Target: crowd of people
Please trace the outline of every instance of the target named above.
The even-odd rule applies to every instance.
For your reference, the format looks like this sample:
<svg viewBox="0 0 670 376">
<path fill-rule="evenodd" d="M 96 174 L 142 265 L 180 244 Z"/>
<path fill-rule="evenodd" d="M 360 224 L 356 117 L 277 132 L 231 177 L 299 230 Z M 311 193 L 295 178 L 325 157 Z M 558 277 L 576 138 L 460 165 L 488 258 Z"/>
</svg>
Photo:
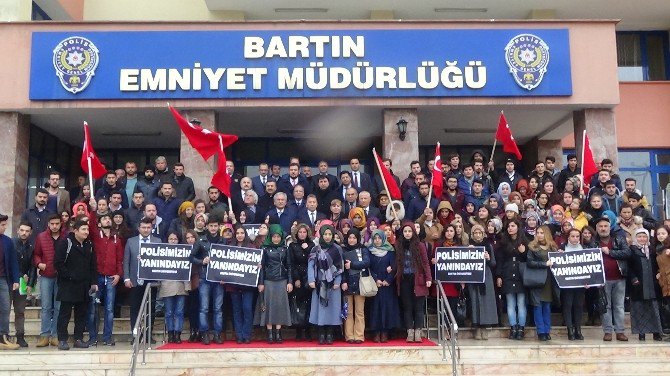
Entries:
<svg viewBox="0 0 670 376">
<path fill-rule="evenodd" d="M 37 189 L 32 206 L 25 211 L 12 239 L 4 235 L 0 244 L 0 274 L 8 283 L 0 283 L 0 349 L 27 347 L 24 326 L 26 300 L 38 285 L 41 305 L 41 328 L 37 347 L 55 346 L 63 350 L 69 349 L 68 323 L 74 310 L 74 348 L 84 348 L 99 344 L 113 346 L 115 309 L 122 295 L 130 306 L 131 324 L 134 328 L 147 282 L 137 278 L 139 250 L 143 243 L 191 244 L 192 280 L 185 282 L 161 282 L 156 295 L 162 303 L 169 343 L 181 343 L 185 319 L 190 323 L 189 342 L 224 343 L 226 311 L 231 311 L 235 340 L 240 344 L 252 342 L 254 325 L 264 327 L 268 343 L 283 343 L 282 327 L 294 327 L 296 340 L 315 340 L 321 345 L 332 344 L 343 330 L 343 340 L 350 343 L 385 342 L 402 330 L 407 342 L 421 342 L 425 335 L 426 301 L 435 299 L 434 263 L 436 247 L 469 246 L 484 247 L 486 263 L 484 283 L 442 284 L 453 312 L 463 313 L 462 304 L 467 301 L 467 311 L 456 319 L 475 328 L 475 339 L 486 340 L 491 327 L 509 324 L 509 339 L 523 340 L 530 306 L 538 341 L 551 340 L 551 309 L 560 305 L 569 340 L 581 340 L 584 311 L 588 312 L 588 325 L 602 325 L 605 341 L 627 341 L 624 325 L 624 301 L 630 299 L 631 332 L 644 341 L 646 333 L 662 341 L 664 324 L 670 325 L 670 229 L 651 215 L 649 204 L 631 177 L 622 181 L 606 158 L 594 180 L 582 185 L 576 155 L 568 155 L 568 166 L 558 171 L 553 156 L 537 162 L 528 177 L 518 172 L 516 159 L 507 159 L 501 172 L 479 151 L 463 164 L 458 154 L 449 154 L 443 166 L 443 191 L 430 194 L 433 160 L 424 168 L 415 160 L 406 179 L 392 175 L 403 196 L 393 201 L 380 178 L 363 172 L 358 158 L 350 159 L 350 169 L 333 176 L 324 160 L 314 172 L 293 157 L 284 176 L 279 165 L 259 164 L 257 177 L 241 176 L 229 160 L 226 168 L 232 182 L 230 199 L 212 185 L 204 197 L 196 197 L 196 188 L 179 162 L 170 168 L 162 156 L 139 172 L 135 162 L 127 162 L 122 170 L 110 171 L 91 188 L 84 176 L 70 192 L 60 188 L 61 174 L 51 171 L 45 188 Z M 559 289 L 550 271 L 542 286 L 524 287 L 523 270 L 552 268 L 547 252 L 566 252 L 594 248 L 602 251 L 606 283 L 602 287 Z M 263 249 L 258 286 L 245 286 L 207 281 L 205 277 L 212 243 Z M 15 339 L 9 337 L 9 314 L 12 304 L 15 312 Z M 259 224 L 259 234 L 252 240 L 242 224 Z M 0 232 L 4 232 L 9 218 L 0 215 Z M 369 295 L 368 276 L 378 290 Z M 98 340 L 99 321 L 103 321 L 102 340 Z M 392 171 L 392 160 L 384 159 L 384 165 Z"/>
</svg>

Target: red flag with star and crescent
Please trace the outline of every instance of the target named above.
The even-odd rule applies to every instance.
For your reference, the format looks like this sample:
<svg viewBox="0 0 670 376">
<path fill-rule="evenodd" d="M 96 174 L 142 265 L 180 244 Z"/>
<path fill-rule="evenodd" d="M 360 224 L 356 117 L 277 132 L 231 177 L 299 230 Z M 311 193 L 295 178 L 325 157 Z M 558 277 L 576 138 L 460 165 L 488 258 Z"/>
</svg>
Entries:
<svg viewBox="0 0 670 376">
<path fill-rule="evenodd" d="M 511 132 L 509 125 L 503 113 L 501 113 L 498 126 L 495 138 L 503 144 L 503 151 L 507 153 L 514 154 L 518 160 L 522 160 L 522 156 L 520 151 Z"/>
<path fill-rule="evenodd" d="M 236 135 L 231 135 L 223 134 L 208 130 L 189 122 L 175 109 L 171 106 L 168 106 L 175 120 L 193 148 L 197 150 L 204 159 L 207 160 L 211 157 L 219 152 L 221 148 L 225 148 L 231 145 L 239 139 Z"/>
<path fill-rule="evenodd" d="M 583 138 L 583 147 L 582 154 L 583 162 L 582 160 L 583 184 L 584 186 L 588 185 L 591 180 L 592 176 L 598 173 L 598 168 L 595 162 L 594 156 L 590 146 L 590 142 L 585 130 L 584 129 Z"/>
<path fill-rule="evenodd" d="M 206 161 L 214 155 L 218 155 L 217 170 L 211 180 L 211 184 L 216 187 L 224 194 L 228 197 L 231 197 L 230 191 L 231 179 L 226 170 L 226 158 L 224 149 L 238 140 L 238 136 L 225 134 L 220 133 L 208 130 L 189 122 L 175 109 L 171 106 L 168 106 L 175 120 L 193 148 L 198 151 L 205 161 Z"/>
<path fill-rule="evenodd" d="M 93 179 L 98 179 L 106 174 L 107 170 L 103 163 L 99 159 L 92 146 L 89 129 L 87 122 L 84 122 L 84 139 L 82 155 L 80 164 L 84 172 L 89 173 Z M 89 157 L 91 162 L 91 171 L 89 171 L 89 165 L 88 163 Z"/>
<path fill-rule="evenodd" d="M 432 173 L 432 179 L 431 183 L 432 185 L 434 197 L 438 199 L 442 198 L 443 183 L 442 172 L 442 166 L 440 154 L 440 143 L 438 142 L 436 146 L 434 165 Z"/>
</svg>

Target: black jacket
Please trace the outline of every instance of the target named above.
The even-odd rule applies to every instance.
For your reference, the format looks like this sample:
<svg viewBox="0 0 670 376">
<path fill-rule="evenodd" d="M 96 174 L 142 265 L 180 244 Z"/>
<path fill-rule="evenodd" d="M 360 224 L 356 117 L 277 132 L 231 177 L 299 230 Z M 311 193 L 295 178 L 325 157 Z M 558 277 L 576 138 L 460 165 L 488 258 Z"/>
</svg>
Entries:
<svg viewBox="0 0 670 376">
<path fill-rule="evenodd" d="M 180 177 L 175 176 L 174 174 L 172 182 L 174 186 L 176 193 L 176 197 L 184 201 L 192 201 L 196 196 L 193 182 L 191 178 L 184 175 Z"/>
<path fill-rule="evenodd" d="M 213 237 L 207 232 L 204 236 L 200 237 L 193 247 L 189 260 L 193 265 L 199 266 L 198 270 L 199 272 L 200 278 L 206 278 L 206 273 L 207 265 L 203 265 L 203 260 L 210 255 L 210 248 L 212 244 L 224 244 L 224 239 L 220 236 Z"/>
<path fill-rule="evenodd" d="M 25 210 L 21 217 L 21 221 L 26 221 L 32 224 L 32 232 L 30 238 L 31 241 L 33 241 L 39 233 L 43 232 L 48 228 L 48 223 L 47 219 L 53 212 L 46 208 L 40 212 L 34 204 L 31 208 Z"/>
<path fill-rule="evenodd" d="M 359 277 L 363 271 L 368 276 L 370 264 L 370 253 L 367 247 L 364 246 L 359 248 L 351 249 L 347 247 L 343 249 L 343 259 L 346 265 L 346 261 L 350 261 L 350 269 L 345 268 L 342 277 L 342 283 L 347 283 L 347 289 L 344 293 L 347 295 L 360 295 Z"/>
<path fill-rule="evenodd" d="M 506 241 L 501 242 L 501 249 L 497 254 L 498 256 L 496 272 L 496 277 L 502 279 L 501 293 L 504 294 L 513 293 L 513 294 L 526 292 L 523 283 L 523 279 L 521 273 L 521 263 L 527 262 L 528 247 L 528 243 L 525 239 L 521 240 L 517 239 L 517 242 L 513 243 Z M 518 247 L 521 243 L 527 248 L 523 254 L 518 251 Z"/>
<path fill-rule="evenodd" d="M 635 245 L 630 245 L 631 255 L 628 263 L 629 267 L 627 280 L 628 282 L 627 288 L 632 301 L 639 301 L 656 299 L 657 295 L 656 286 L 658 285 L 655 277 L 658 272 L 658 266 L 656 260 L 656 253 L 653 247 L 649 247 L 649 258 L 647 258 L 643 251 Z"/>
<path fill-rule="evenodd" d="M 58 274 L 57 278 L 58 286 L 57 300 L 64 302 L 78 303 L 85 302 L 89 299 L 89 290 L 92 285 L 97 285 L 96 257 L 92 247 L 92 242 L 87 238 L 82 244 L 76 239 L 74 233 L 70 233 L 67 237 L 58 241 L 55 251 L 55 259 L 54 263 Z"/>
<path fill-rule="evenodd" d="M 611 250 L 609 255 L 616 260 L 619 267 L 620 272 L 623 277 L 627 277 L 628 273 L 628 260 L 631 255 L 631 250 L 624 235 L 620 234 L 611 234 L 610 237 L 611 237 L 613 246 Z M 600 238 L 596 233 L 596 247 L 600 247 Z"/>
<path fill-rule="evenodd" d="M 303 285 L 307 286 L 307 271 L 309 254 L 314 246 L 312 241 L 307 242 L 307 248 L 303 249 L 302 246 L 303 242 L 298 241 L 294 241 L 288 247 L 292 263 L 292 267 L 291 272 L 293 281 L 300 280 Z"/>
<path fill-rule="evenodd" d="M 20 276 L 28 275 L 27 285 L 33 287 L 35 286 L 37 275 L 37 269 L 32 263 L 32 259 L 34 248 L 34 244 L 29 239 L 25 242 L 23 242 L 18 238 L 13 238 L 14 249 L 17 253 L 17 258 Z"/>
<path fill-rule="evenodd" d="M 275 247 L 263 246 L 263 256 L 261 262 L 261 267 L 259 279 L 259 284 L 264 284 L 264 280 L 275 281 L 288 280 L 287 283 L 293 283 L 292 272 L 292 257 L 291 253 L 286 246 Z"/>
</svg>

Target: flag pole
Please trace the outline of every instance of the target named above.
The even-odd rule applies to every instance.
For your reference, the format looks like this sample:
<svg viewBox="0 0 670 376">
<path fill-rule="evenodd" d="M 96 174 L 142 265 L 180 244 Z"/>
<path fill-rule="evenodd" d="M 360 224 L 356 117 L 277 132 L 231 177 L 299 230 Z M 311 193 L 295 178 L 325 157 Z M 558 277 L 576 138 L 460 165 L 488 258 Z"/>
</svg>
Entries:
<svg viewBox="0 0 670 376">
<path fill-rule="evenodd" d="M 494 157 L 495 150 L 497 145 L 497 130 L 496 131 L 496 136 L 494 136 L 494 143 L 492 149 L 492 150 L 490 157 L 490 162 L 492 162 Z M 501 110 L 501 116 L 504 115 L 504 111 Z M 497 129 L 499 128 L 495 128 Z"/>
<path fill-rule="evenodd" d="M 373 154 L 376 166 L 377 166 L 379 173 L 380 171 L 380 176 L 385 189 L 389 197 L 390 201 L 391 208 L 395 218 L 399 220 L 398 215 L 396 211 L 392 201 L 393 201 L 382 171 L 377 157 L 376 149 L 373 146 Z"/>
<path fill-rule="evenodd" d="M 87 161 L 88 173 L 90 193 L 90 197 L 91 199 L 95 197 L 93 177 L 92 170 L 92 161 L 90 155 L 90 150 L 87 149 L 90 144 L 88 137 L 88 132 L 85 131 L 85 137 L 84 144 L 86 148 L 85 152 L 87 153 Z M 88 126 L 87 122 L 85 120 L 84 123 L 84 127 Z"/>
<path fill-rule="evenodd" d="M 430 206 L 430 202 L 432 197 L 433 189 L 433 175 L 435 172 L 435 167 L 433 167 L 433 171 L 431 171 L 431 181 L 429 189 L 429 193 L 427 197 L 427 204 L 426 208 L 429 208 Z M 440 145 L 439 140 L 437 143 L 437 148 L 439 151 Z M 436 163 L 436 161 L 433 162 Z"/>
<path fill-rule="evenodd" d="M 232 195 L 232 192 L 230 192 L 230 187 L 232 184 L 232 180 L 231 183 L 229 186 L 229 194 L 227 195 L 228 207 L 230 212 L 234 211 L 233 210 L 232 201 L 230 196 Z M 221 153 L 225 156 L 224 148 L 223 147 L 222 137 L 219 133 L 218 137 L 219 139 Z M 227 170 L 225 173 L 227 174 Z"/>
<path fill-rule="evenodd" d="M 582 142 L 581 165 L 581 176 L 580 191 L 579 189 L 580 196 L 585 196 L 583 190 L 585 177 L 584 172 L 584 160 L 585 148 L 586 134 L 586 130 L 583 131 Z"/>
</svg>

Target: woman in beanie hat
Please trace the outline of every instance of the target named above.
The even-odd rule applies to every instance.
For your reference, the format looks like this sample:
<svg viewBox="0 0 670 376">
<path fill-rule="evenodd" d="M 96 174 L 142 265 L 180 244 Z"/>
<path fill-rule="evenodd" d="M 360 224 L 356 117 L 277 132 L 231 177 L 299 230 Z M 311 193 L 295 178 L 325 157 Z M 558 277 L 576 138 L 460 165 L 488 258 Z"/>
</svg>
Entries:
<svg viewBox="0 0 670 376">
<path fill-rule="evenodd" d="M 178 207 L 178 217 L 173 220 L 170 225 L 168 232 L 174 232 L 179 235 L 180 239 L 184 239 L 187 231 L 195 228 L 195 205 L 190 201 L 185 201 Z"/>
</svg>

